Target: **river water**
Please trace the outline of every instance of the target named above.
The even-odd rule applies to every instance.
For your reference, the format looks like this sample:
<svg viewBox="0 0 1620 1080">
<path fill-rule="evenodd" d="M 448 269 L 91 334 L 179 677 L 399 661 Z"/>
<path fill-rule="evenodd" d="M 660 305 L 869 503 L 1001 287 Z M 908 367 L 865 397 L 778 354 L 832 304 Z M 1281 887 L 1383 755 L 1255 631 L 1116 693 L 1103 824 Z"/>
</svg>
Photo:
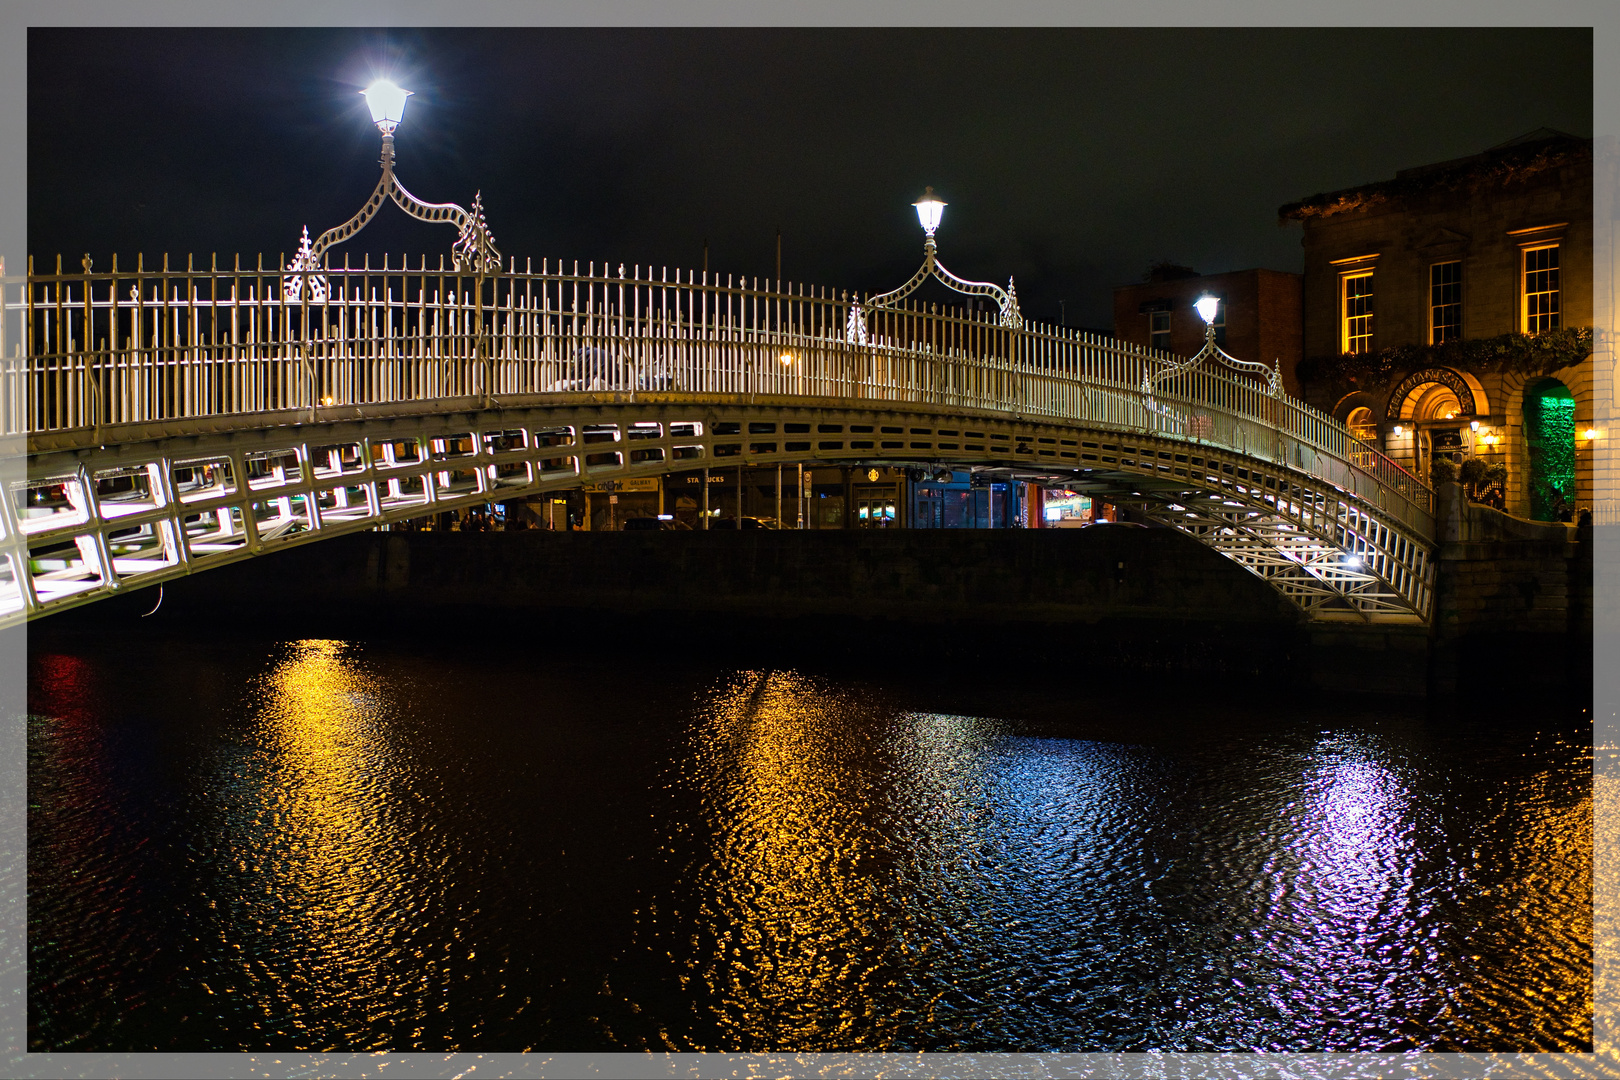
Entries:
<svg viewBox="0 0 1620 1080">
<path fill-rule="evenodd" d="M 1412 703 L 1339 700 L 1259 684 L 1101 687 L 1050 669 L 937 670 L 876 655 L 855 671 L 651 661 L 656 635 L 604 642 L 597 658 L 486 645 L 476 625 L 421 626 L 432 649 L 385 641 L 162 640 L 131 647 L 45 640 L 31 651 L 29 758 L 29 1040 L 32 1051 L 197 1050 L 1586 1050 L 1591 1042 L 1591 751 L 1580 710 L 1437 716 Z"/>
</svg>

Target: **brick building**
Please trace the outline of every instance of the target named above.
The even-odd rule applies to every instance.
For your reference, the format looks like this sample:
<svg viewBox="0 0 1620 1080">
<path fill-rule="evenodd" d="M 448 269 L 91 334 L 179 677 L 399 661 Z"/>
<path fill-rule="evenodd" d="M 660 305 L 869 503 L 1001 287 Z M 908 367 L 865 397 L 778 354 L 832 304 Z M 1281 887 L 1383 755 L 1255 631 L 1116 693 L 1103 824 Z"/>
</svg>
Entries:
<svg viewBox="0 0 1620 1080">
<path fill-rule="evenodd" d="M 1223 301 L 1216 317 L 1217 343 L 1237 359 L 1268 364 L 1280 363 L 1285 390 L 1298 397 L 1301 391 L 1295 370 L 1302 355 L 1302 275 L 1266 269 L 1254 269 L 1205 275 L 1183 268 L 1161 265 L 1151 269 L 1146 282 L 1115 287 L 1113 302 L 1113 336 L 1122 340 L 1159 349 L 1184 357 L 1196 353 L 1205 342 L 1205 324 L 1192 306 L 1201 295 L 1212 295 Z"/>
<path fill-rule="evenodd" d="M 1317 195 L 1280 208 L 1280 218 L 1303 224 L 1305 256 L 1303 319 L 1304 355 L 1298 372 L 1306 400 L 1341 420 L 1427 481 L 1438 459 L 1506 466 L 1506 477 L 1490 492 L 1510 514 L 1553 520 L 1591 502 L 1593 442 L 1592 141 L 1543 128 L 1466 158 L 1402 170 L 1393 179 Z"/>
</svg>

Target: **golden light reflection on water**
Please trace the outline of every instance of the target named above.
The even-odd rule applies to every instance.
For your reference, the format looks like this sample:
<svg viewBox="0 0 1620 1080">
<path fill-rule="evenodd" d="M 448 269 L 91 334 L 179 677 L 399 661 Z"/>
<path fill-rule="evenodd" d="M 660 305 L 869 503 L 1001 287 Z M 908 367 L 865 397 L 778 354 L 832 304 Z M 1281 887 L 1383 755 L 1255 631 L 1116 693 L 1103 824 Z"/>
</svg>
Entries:
<svg viewBox="0 0 1620 1080">
<path fill-rule="evenodd" d="M 1564 1046 L 1588 1044 L 1594 1039 L 1592 980 L 1594 947 L 1592 892 L 1594 843 L 1593 800 L 1590 786 L 1574 801 L 1547 771 L 1528 776 L 1504 803 L 1500 830 L 1492 830 L 1502 842 L 1476 849 L 1475 877 L 1488 859 L 1500 884 L 1477 890 L 1470 908 L 1492 914 L 1493 933 L 1478 935 L 1466 952 L 1470 961 L 1488 956 L 1496 960 L 1488 978 L 1483 978 L 1467 963 L 1454 995 L 1472 1015 L 1492 1016 L 1505 993 L 1512 993 L 1549 1017 L 1549 1033 Z M 1478 1042 L 1501 1041 L 1497 1028 L 1489 1021 L 1472 1025 Z"/>
<path fill-rule="evenodd" d="M 394 991 L 382 961 L 409 911 L 397 909 L 396 894 L 422 838 L 405 834 L 388 803 L 381 778 L 388 776 L 388 747 L 382 727 L 387 711 L 384 694 L 350 647 L 339 641 L 308 640 L 292 643 L 256 687 L 255 752 L 245 767 L 256 782 L 247 787 L 254 797 L 232 822 L 230 851 L 240 885 L 233 903 L 242 906 L 265 940 L 241 960 L 260 976 L 275 980 L 278 1005 L 297 1014 L 359 1002 L 386 1003 Z M 390 1010 L 378 1005 L 373 1021 Z"/>
<path fill-rule="evenodd" d="M 885 913 L 877 857 L 883 838 L 864 813 L 874 778 L 848 744 L 862 737 L 842 723 L 844 701 L 813 681 L 792 673 L 744 673 L 714 700 L 704 734 L 715 755 L 704 770 L 705 802 L 715 824 L 716 848 L 707 886 L 714 905 L 715 954 L 701 974 L 732 1048 L 856 1045 L 857 1029 L 870 1034 L 889 983 L 877 962 L 885 946 Z"/>
</svg>

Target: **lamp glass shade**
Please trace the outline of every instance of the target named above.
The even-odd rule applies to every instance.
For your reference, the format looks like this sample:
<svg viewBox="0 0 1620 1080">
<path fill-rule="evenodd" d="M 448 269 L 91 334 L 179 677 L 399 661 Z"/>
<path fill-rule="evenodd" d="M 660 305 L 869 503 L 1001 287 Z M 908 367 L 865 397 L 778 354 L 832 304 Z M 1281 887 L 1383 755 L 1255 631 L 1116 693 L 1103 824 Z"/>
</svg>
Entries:
<svg viewBox="0 0 1620 1080">
<path fill-rule="evenodd" d="M 373 121 L 379 123 L 385 121 L 396 125 L 401 122 L 406 101 L 411 92 L 400 88 L 389 80 L 379 80 L 360 93 L 367 98 L 367 102 Z"/>
<path fill-rule="evenodd" d="M 1220 302 L 1217 297 L 1206 295 L 1200 297 L 1194 304 L 1195 309 L 1206 324 L 1212 324 L 1218 312 Z"/>
<path fill-rule="evenodd" d="M 923 197 L 913 204 L 916 210 L 920 224 L 926 235 L 931 237 L 940 225 L 946 203 L 935 196 L 932 188 L 928 187 Z"/>
</svg>

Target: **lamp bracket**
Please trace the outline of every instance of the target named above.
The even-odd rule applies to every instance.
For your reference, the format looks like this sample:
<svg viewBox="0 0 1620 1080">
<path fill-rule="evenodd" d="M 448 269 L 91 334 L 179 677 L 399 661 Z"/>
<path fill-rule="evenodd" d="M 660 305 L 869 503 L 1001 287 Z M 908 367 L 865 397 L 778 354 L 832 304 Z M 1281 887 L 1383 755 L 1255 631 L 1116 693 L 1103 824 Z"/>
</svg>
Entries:
<svg viewBox="0 0 1620 1080">
<path fill-rule="evenodd" d="M 1163 381 L 1195 369 L 1206 362 L 1213 364 L 1220 363 L 1242 372 L 1259 376 L 1265 380 L 1269 392 L 1276 397 L 1282 396 L 1283 390 L 1279 363 L 1271 366 L 1258 362 L 1241 360 L 1225 352 L 1215 343 L 1215 327 L 1211 323 L 1206 330 L 1206 340 L 1199 352 L 1184 361 L 1167 365 L 1144 376 L 1141 389 L 1144 394 L 1151 395 L 1155 386 Z"/>
<path fill-rule="evenodd" d="M 326 277 L 318 272 L 328 249 L 346 241 L 362 229 L 390 198 L 413 218 L 432 223 L 448 222 L 458 227 L 459 235 L 452 248 L 456 272 L 499 273 L 503 261 L 484 216 L 480 192 L 476 194 L 470 211 L 453 203 L 429 204 L 413 196 L 397 178 L 394 169 L 393 135 L 384 133 L 381 164 L 382 175 L 367 201 L 356 214 L 343 224 L 324 231 L 312 245 L 306 225 L 299 249 L 287 267 L 284 289 L 287 300 L 301 300 L 305 280 L 309 281 L 311 303 L 325 302 L 328 290 Z"/>
<path fill-rule="evenodd" d="M 930 278 L 935 278 L 953 290 L 964 294 L 988 296 L 997 302 L 1002 326 L 1011 329 L 1021 329 L 1023 322 L 1018 306 L 1014 282 L 1010 276 L 1008 287 L 1004 289 L 992 283 L 968 281 L 953 274 L 938 261 L 936 240 L 930 235 L 925 242 L 923 263 L 907 282 L 895 289 L 868 299 L 864 310 L 873 311 L 891 306 L 911 293 Z M 858 302 L 852 306 L 846 329 L 847 341 L 866 345 L 868 338 L 864 311 Z"/>
</svg>

